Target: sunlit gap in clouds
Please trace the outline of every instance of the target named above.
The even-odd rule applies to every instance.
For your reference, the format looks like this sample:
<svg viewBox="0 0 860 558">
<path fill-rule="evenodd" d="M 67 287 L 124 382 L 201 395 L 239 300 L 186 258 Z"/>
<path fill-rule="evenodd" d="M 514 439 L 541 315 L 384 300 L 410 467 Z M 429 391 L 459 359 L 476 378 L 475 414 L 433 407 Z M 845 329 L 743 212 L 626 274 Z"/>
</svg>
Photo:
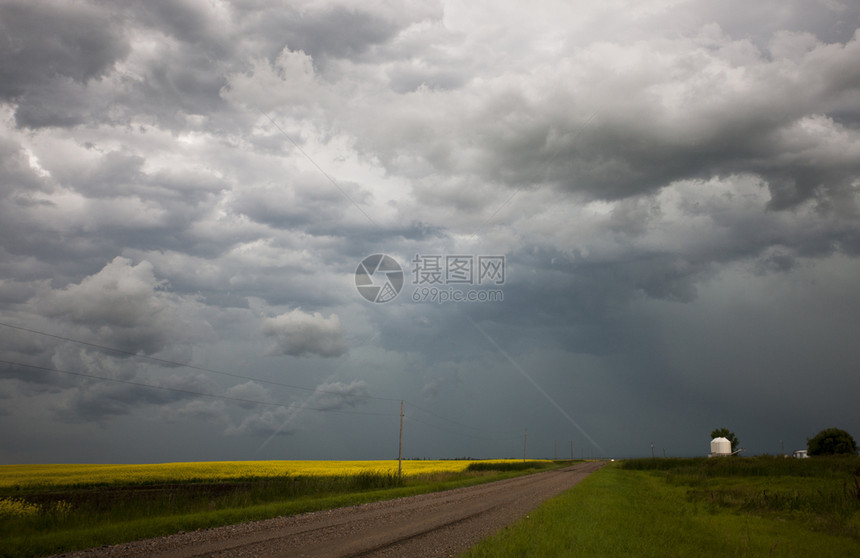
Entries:
<svg viewBox="0 0 860 558">
<path fill-rule="evenodd" d="M 516 370 L 534 386 L 538 392 L 552 404 L 602 455 L 606 454 L 602 447 L 553 399 L 514 359 L 488 334 L 484 330 L 468 316 L 466 317 L 470 322 L 489 342 Z"/>
</svg>

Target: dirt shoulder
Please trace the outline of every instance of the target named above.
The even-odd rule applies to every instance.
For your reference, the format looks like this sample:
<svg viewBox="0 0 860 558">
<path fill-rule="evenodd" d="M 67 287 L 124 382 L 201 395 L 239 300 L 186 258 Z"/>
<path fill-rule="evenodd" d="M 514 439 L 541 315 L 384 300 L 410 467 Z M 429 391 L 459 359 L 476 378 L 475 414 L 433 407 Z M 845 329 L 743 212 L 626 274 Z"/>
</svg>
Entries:
<svg viewBox="0 0 860 558">
<path fill-rule="evenodd" d="M 69 558 L 136 557 L 184 558 L 208 556 L 303 557 L 367 557 L 449 556 L 461 552 L 477 542 L 521 518 L 544 501 L 570 488 L 603 465 L 597 462 L 588 462 L 561 469 L 464 488 L 337 509 L 184 533 L 61 555 Z"/>
</svg>

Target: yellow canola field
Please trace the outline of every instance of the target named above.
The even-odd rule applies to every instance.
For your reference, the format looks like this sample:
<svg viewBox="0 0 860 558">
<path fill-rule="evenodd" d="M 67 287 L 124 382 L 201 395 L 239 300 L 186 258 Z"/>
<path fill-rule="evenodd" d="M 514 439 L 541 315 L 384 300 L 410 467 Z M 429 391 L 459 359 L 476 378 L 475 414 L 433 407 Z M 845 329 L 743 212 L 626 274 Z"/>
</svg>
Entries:
<svg viewBox="0 0 860 558">
<path fill-rule="evenodd" d="M 397 473 L 398 460 L 379 460 L 375 461 L 249 461 L 168 463 L 160 464 L 60 464 L 0 465 L 0 488 L 35 486 L 75 486 L 86 485 L 160 483 L 199 481 L 213 482 L 254 477 L 267 477 L 307 475 L 351 475 L 363 472 Z M 403 476 L 444 472 L 461 472 L 474 460 L 403 460 Z M 484 462 L 514 462 L 520 460 L 485 460 Z"/>
</svg>

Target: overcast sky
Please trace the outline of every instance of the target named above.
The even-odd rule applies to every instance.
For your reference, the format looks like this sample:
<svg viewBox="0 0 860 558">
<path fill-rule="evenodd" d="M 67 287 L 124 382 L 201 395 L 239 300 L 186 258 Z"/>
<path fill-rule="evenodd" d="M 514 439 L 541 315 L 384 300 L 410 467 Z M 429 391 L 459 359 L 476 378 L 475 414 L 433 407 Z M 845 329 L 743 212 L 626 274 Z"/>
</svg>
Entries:
<svg viewBox="0 0 860 558">
<path fill-rule="evenodd" d="M 715 427 L 732 429 L 749 454 L 791 452 L 823 428 L 836 426 L 860 437 L 860 288 L 860 5 L 854 0 L 461 2 L 198 0 L 136 2 L 0 0 L 0 462 L 138 462 L 251 459 L 396 459 L 401 399 L 405 401 L 404 457 L 520 457 L 527 429 L 529 457 L 618 455 L 705 455 Z M 479 300 L 440 301 L 441 294 Z"/>
</svg>

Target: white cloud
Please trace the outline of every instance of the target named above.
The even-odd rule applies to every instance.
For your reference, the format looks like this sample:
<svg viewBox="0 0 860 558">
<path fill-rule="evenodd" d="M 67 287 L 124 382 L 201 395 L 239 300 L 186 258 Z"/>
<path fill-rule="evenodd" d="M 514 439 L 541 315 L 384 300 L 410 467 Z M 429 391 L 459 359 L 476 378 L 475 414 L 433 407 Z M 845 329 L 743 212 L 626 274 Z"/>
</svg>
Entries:
<svg viewBox="0 0 860 558">
<path fill-rule="evenodd" d="M 47 291 L 35 299 L 36 308 L 44 315 L 77 326 L 83 326 L 99 336 L 104 342 L 134 352 L 157 353 L 168 345 L 189 337 L 189 327 L 180 309 L 183 301 L 165 289 L 167 282 L 155 278 L 151 264 L 145 260 L 135 265 L 126 258 L 117 256 L 96 274 L 86 277 L 79 284 L 71 284 L 62 289 Z"/>
<path fill-rule="evenodd" d="M 295 309 L 289 312 L 270 318 L 264 319 L 261 328 L 262 333 L 267 337 L 274 339 L 275 345 L 269 350 L 269 354 L 281 354 L 295 356 L 301 356 L 316 355 L 324 357 L 337 357 L 343 355 L 348 351 L 348 347 L 343 340 L 343 331 L 339 317 L 335 313 L 326 318 L 317 311 L 312 314 L 306 313 L 299 309 Z"/>
</svg>

